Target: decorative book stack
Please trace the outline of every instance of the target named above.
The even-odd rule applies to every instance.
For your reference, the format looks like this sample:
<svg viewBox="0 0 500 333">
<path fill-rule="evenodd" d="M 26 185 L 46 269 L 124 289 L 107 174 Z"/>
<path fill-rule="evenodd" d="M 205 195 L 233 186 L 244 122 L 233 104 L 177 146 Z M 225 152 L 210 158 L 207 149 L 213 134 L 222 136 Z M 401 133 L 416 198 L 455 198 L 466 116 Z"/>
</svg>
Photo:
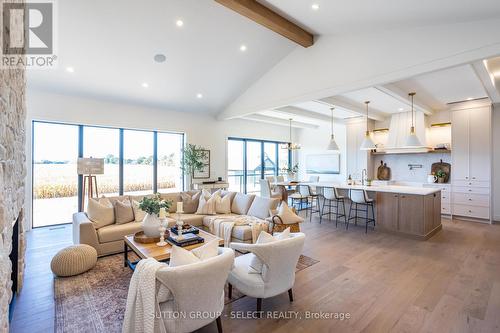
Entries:
<svg viewBox="0 0 500 333">
<path fill-rule="evenodd" d="M 170 243 L 177 246 L 184 247 L 191 245 L 202 243 L 204 242 L 204 239 L 196 234 L 190 233 L 182 234 L 181 238 L 175 234 L 171 233 L 167 240 Z"/>
<path fill-rule="evenodd" d="M 189 225 L 183 225 L 182 229 L 182 233 L 185 234 L 190 233 L 195 234 L 199 234 L 199 229 L 193 226 Z M 176 235 L 178 235 L 178 229 L 177 225 L 171 227 L 170 231 Z"/>
</svg>

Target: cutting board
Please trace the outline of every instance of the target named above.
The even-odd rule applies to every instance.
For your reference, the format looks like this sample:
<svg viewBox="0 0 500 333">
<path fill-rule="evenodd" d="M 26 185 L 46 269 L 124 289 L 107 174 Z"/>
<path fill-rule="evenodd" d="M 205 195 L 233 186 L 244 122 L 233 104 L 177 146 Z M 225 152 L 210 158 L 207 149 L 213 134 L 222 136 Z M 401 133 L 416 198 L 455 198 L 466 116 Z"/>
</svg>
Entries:
<svg viewBox="0 0 500 333">
<path fill-rule="evenodd" d="M 448 183 L 451 175 L 451 164 L 446 162 L 443 162 L 441 158 L 440 162 L 433 163 L 431 167 L 431 172 L 432 174 L 436 174 L 439 170 L 442 170 L 446 175 L 444 181 L 446 183 Z"/>
<path fill-rule="evenodd" d="M 380 180 L 390 180 L 391 178 L 391 170 L 388 166 L 387 168 L 387 164 L 382 161 L 381 160 L 381 165 L 378 167 L 377 172 L 377 179 Z"/>
</svg>

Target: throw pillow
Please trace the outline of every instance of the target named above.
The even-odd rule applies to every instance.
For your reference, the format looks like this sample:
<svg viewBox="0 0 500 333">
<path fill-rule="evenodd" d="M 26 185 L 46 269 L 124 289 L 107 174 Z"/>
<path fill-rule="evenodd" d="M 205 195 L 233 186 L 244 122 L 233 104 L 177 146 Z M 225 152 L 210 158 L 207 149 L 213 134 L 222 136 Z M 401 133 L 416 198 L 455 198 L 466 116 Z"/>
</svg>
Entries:
<svg viewBox="0 0 500 333">
<path fill-rule="evenodd" d="M 176 267 L 189 264 L 197 263 L 204 260 L 214 257 L 218 254 L 218 240 L 213 240 L 193 250 L 189 251 L 183 248 L 173 245 L 171 251 L 169 267 Z"/>
<path fill-rule="evenodd" d="M 209 192 L 205 190 L 203 190 L 200 197 L 198 208 L 196 212 L 196 214 L 203 215 L 215 215 L 216 213 L 216 200 L 219 195 L 215 193 L 213 195 Z"/>
<path fill-rule="evenodd" d="M 90 198 L 87 205 L 87 214 L 88 218 L 92 221 L 96 229 L 109 225 L 113 224 L 115 222 L 114 209 L 113 205 L 108 198 L 102 198 L 98 199 Z"/>
<path fill-rule="evenodd" d="M 282 202 L 282 203 L 279 208 L 277 215 L 280 217 L 283 222 L 283 224 L 289 224 L 300 223 L 304 222 L 304 219 L 296 214 L 294 212 L 287 204 L 286 202 Z"/>
<path fill-rule="evenodd" d="M 116 200 L 114 205 L 115 221 L 116 224 L 121 224 L 130 222 L 134 221 L 134 213 L 131 202 L 128 198 L 124 198 L 123 200 Z"/>
<path fill-rule="evenodd" d="M 241 193 L 237 193 L 234 198 L 232 204 L 231 209 L 232 213 L 234 213 L 240 215 L 246 215 L 255 197 L 255 195 L 250 195 Z"/>
<path fill-rule="evenodd" d="M 220 190 L 214 193 L 215 196 L 216 194 L 216 213 L 219 214 L 230 214 L 231 212 L 231 196 L 229 195 L 222 196 Z"/>
<path fill-rule="evenodd" d="M 139 202 L 135 200 L 131 200 L 133 210 L 135 221 L 136 222 L 142 222 L 144 219 L 146 215 L 146 212 L 145 212 L 139 208 Z"/>
<path fill-rule="evenodd" d="M 201 192 L 197 192 L 193 194 L 192 194 L 188 192 L 182 192 L 181 194 L 181 198 L 183 203 L 183 207 L 184 213 L 189 214 L 197 213 L 196 212 L 199 205 L 199 201 L 201 194 Z"/>
<path fill-rule="evenodd" d="M 287 228 L 281 233 L 274 236 L 262 230 L 255 244 L 264 244 L 286 239 L 290 237 L 290 228 Z M 249 266 L 248 273 L 253 274 L 262 274 L 263 265 L 262 261 L 255 255 L 251 253 L 252 259 L 251 257 Z"/>
<path fill-rule="evenodd" d="M 256 196 L 253 201 L 247 213 L 247 215 L 256 217 L 262 219 L 266 219 L 269 215 L 269 211 L 272 209 L 276 209 L 279 203 L 279 199 L 271 198 L 267 198 Z"/>
</svg>

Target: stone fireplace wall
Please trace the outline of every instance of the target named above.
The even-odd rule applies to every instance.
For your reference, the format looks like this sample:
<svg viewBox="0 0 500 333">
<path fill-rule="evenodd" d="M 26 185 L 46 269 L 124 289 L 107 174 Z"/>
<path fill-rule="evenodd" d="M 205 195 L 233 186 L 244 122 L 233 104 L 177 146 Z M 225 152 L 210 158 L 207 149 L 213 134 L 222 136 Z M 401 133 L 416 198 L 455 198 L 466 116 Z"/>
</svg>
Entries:
<svg viewBox="0 0 500 333">
<path fill-rule="evenodd" d="M 12 264 L 9 259 L 9 255 L 12 249 L 12 239 L 13 223 L 20 217 L 19 225 L 20 229 L 18 291 L 21 287 L 23 279 L 25 246 L 24 229 L 24 216 L 23 211 L 25 195 L 26 162 L 25 151 L 25 122 L 26 116 L 25 93 L 26 82 L 24 69 L 0 69 L 0 332 L 8 332 L 8 317 L 9 305 L 12 295 L 11 289 L 12 283 L 11 278 Z M 0 18 L 4 16 L 2 11 L 4 0 L 0 0 Z M 2 31 L 7 28 L 3 26 Z"/>
</svg>

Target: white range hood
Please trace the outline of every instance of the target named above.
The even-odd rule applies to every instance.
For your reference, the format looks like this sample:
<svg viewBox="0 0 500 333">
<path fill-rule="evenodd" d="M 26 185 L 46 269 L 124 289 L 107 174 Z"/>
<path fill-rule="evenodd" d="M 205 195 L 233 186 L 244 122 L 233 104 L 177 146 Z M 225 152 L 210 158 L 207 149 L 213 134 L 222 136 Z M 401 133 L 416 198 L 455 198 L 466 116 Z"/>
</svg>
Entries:
<svg viewBox="0 0 500 333">
<path fill-rule="evenodd" d="M 424 113 L 420 111 L 415 111 L 415 125 L 416 135 L 422 144 L 422 147 L 410 147 L 406 146 L 406 141 L 409 134 L 412 122 L 411 121 L 411 113 L 409 112 L 399 113 L 392 115 L 389 128 L 387 143 L 381 149 L 377 149 L 377 151 L 392 153 L 418 153 L 427 152 L 431 149 L 427 146 L 425 124 L 425 117 Z"/>
</svg>

